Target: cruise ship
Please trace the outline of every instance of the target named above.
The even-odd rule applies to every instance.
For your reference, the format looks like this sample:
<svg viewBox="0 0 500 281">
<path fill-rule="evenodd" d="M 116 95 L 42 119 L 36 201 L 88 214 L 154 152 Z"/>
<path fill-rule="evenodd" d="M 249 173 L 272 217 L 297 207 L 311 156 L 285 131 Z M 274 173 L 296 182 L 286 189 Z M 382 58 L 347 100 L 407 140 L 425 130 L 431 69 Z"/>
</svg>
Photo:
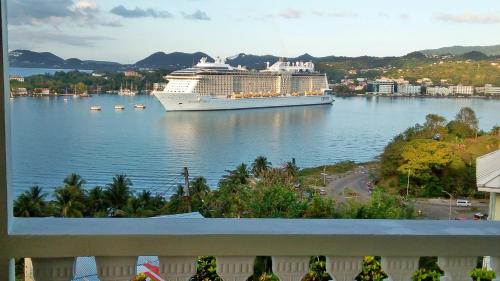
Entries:
<svg viewBox="0 0 500 281">
<path fill-rule="evenodd" d="M 207 58 L 203 58 L 195 66 L 186 69 L 175 71 L 165 77 L 169 82 L 164 89 L 151 92 L 161 103 L 167 111 L 198 111 L 244 109 L 257 108 L 295 106 L 332 104 L 333 97 L 328 86 L 326 75 L 315 71 L 313 62 L 287 62 L 280 60 L 272 65 L 268 63 L 266 69 L 261 71 L 249 70 L 241 66 L 234 67 L 226 63 L 224 59 L 216 58 L 214 62 L 209 62 Z"/>
</svg>

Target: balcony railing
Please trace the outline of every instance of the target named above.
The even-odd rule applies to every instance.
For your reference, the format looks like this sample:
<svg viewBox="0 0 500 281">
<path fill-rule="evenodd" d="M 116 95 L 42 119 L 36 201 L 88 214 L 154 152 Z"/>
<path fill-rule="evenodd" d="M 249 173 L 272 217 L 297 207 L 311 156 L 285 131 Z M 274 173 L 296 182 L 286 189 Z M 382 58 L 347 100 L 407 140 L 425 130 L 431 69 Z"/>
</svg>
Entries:
<svg viewBox="0 0 500 281">
<path fill-rule="evenodd" d="M 282 280 L 291 281 L 300 280 L 308 273 L 310 256 L 326 256 L 326 267 L 329 274 L 337 281 L 352 281 L 362 270 L 362 257 L 368 255 L 381 256 L 383 269 L 393 281 L 408 281 L 418 268 L 419 256 L 438 256 L 438 264 L 445 273 L 442 281 L 460 281 L 471 280 L 468 274 L 476 265 L 478 256 L 490 256 L 493 269 L 500 275 L 500 222 L 486 221 L 350 220 L 264 219 L 69 219 L 47 218 L 27 219 L 15 218 L 12 223 L 6 250 L 9 257 L 32 257 L 35 281 L 72 281 L 75 265 L 75 256 L 95 256 L 98 276 L 101 281 L 127 281 L 136 275 L 137 256 L 159 256 L 160 276 L 165 280 L 185 281 L 195 274 L 197 257 L 209 255 L 216 257 L 218 274 L 224 280 L 246 280 L 253 272 L 253 264 L 256 256 L 272 256 L 273 272 Z"/>
</svg>

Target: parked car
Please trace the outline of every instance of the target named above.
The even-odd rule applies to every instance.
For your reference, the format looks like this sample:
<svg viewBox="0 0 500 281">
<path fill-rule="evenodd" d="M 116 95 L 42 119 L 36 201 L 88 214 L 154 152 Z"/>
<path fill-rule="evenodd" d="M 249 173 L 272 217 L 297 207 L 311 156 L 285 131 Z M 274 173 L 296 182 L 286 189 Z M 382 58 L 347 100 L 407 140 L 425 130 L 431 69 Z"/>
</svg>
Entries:
<svg viewBox="0 0 500 281">
<path fill-rule="evenodd" d="M 470 201 L 465 199 L 457 199 L 456 204 L 457 207 L 470 207 L 472 206 Z"/>
<path fill-rule="evenodd" d="M 474 220 L 487 220 L 488 216 L 488 215 L 481 213 L 477 213 L 475 214 L 474 215 Z"/>
</svg>

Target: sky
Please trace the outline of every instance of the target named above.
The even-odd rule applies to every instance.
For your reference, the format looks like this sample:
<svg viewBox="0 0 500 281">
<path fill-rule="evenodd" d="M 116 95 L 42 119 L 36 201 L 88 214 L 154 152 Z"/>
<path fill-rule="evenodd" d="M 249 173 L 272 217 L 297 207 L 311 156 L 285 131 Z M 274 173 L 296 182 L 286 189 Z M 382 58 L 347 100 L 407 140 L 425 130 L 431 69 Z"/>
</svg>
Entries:
<svg viewBox="0 0 500 281">
<path fill-rule="evenodd" d="M 261 55 L 268 54 L 291 57 L 306 53 L 316 56 L 336 55 L 341 56 L 399 56 L 418 50 L 457 45 L 491 45 L 500 44 L 500 0 L 348 0 L 156 0 L 8 0 L 9 50 L 23 49 L 51 52 L 61 57 L 113 61 L 124 63 L 133 63 L 155 52 L 194 52 L 201 51 L 213 56 L 229 57 L 241 53 Z"/>
</svg>

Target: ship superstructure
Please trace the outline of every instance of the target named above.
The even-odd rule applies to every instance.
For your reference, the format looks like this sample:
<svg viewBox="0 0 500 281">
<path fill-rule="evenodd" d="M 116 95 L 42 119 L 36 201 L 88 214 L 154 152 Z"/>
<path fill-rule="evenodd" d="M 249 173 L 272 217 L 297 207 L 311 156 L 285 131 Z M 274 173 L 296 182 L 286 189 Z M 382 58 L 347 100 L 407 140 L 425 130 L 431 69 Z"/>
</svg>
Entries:
<svg viewBox="0 0 500 281">
<path fill-rule="evenodd" d="M 271 65 L 267 64 L 266 69 L 261 71 L 249 70 L 242 66 L 234 67 L 226 64 L 224 59 L 218 58 L 213 62 L 208 62 L 207 58 L 202 58 L 199 63 L 191 68 L 175 71 L 165 77 L 169 82 L 162 91 L 154 91 L 153 93 L 160 101 L 167 111 L 240 109 L 321 104 L 331 104 L 333 100 L 328 85 L 326 75 L 315 71 L 313 62 L 298 62 L 292 63 L 281 60 Z"/>
</svg>

